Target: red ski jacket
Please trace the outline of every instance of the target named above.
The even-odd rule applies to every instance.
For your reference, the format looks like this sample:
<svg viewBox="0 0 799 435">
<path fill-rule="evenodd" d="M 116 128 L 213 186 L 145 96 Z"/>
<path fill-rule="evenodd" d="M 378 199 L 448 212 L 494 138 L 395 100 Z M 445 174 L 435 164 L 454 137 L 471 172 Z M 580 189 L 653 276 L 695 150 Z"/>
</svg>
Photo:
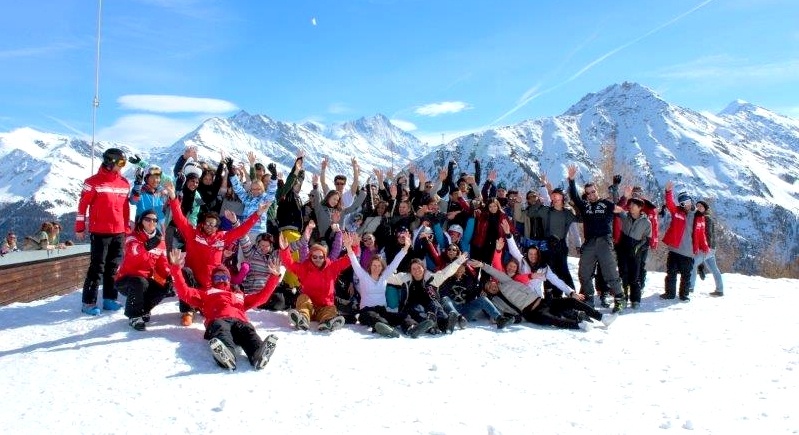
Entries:
<svg viewBox="0 0 799 435">
<path fill-rule="evenodd" d="M 75 231 L 79 233 L 86 231 L 86 213 L 89 208 L 89 222 L 88 229 L 90 233 L 105 234 L 122 234 L 129 233 L 128 222 L 130 218 L 130 212 L 128 198 L 130 187 L 129 181 L 119 173 L 101 166 L 98 173 L 85 179 L 79 201 L 75 224 Z"/>
</svg>

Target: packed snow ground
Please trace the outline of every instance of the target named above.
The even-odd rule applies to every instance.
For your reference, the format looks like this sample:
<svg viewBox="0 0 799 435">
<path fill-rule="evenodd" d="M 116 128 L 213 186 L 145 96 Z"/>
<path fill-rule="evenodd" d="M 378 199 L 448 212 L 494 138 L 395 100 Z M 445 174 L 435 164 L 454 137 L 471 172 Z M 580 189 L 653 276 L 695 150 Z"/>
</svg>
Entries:
<svg viewBox="0 0 799 435">
<path fill-rule="evenodd" d="M 254 310 L 249 315 L 262 337 L 274 332 L 280 339 L 271 363 L 262 371 L 254 371 L 240 351 L 238 371 L 226 373 L 212 361 L 199 319 L 189 328 L 178 326 L 177 304 L 171 299 L 156 308 L 146 333 L 132 330 L 121 312 L 105 312 L 98 319 L 80 314 L 80 292 L 27 304 L 0 307 L 0 361 L 3 432 L 11 434 L 92 433 L 150 433 L 379 434 L 523 434 L 704 433 L 798 433 L 799 419 L 795 406 L 799 384 L 799 321 L 795 303 L 799 281 L 724 274 L 726 297 L 715 299 L 706 294 L 714 290 L 712 277 L 699 282 L 691 303 L 659 300 L 664 274 L 651 272 L 641 309 L 626 312 L 608 330 L 570 331 L 523 324 L 499 332 L 484 320 L 452 335 L 394 339 L 378 338 L 359 325 L 350 325 L 329 335 L 291 330 L 286 314 Z"/>
</svg>

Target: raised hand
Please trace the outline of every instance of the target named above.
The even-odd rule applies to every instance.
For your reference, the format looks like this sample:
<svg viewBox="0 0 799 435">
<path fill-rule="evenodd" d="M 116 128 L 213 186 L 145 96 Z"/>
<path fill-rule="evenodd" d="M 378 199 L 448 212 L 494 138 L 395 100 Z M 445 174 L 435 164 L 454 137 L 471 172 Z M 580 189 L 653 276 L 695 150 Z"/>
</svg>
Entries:
<svg viewBox="0 0 799 435">
<path fill-rule="evenodd" d="M 493 182 L 497 179 L 497 171 L 495 170 L 490 170 L 488 174 L 488 178 L 487 179 Z"/>
<path fill-rule="evenodd" d="M 256 156 L 254 152 L 255 151 L 248 151 L 247 153 L 247 157 L 250 164 L 250 166 L 254 165 L 256 161 Z"/>
<path fill-rule="evenodd" d="M 267 273 L 269 273 L 278 276 L 280 275 L 280 270 L 281 262 L 279 258 L 280 257 L 273 257 L 268 260 L 266 265 Z"/>
<path fill-rule="evenodd" d="M 171 264 L 180 264 L 181 252 L 181 250 L 177 248 L 174 248 L 168 252 L 168 258 Z"/>
<path fill-rule="evenodd" d="M 230 210 L 225 210 L 223 213 L 225 218 L 230 222 L 233 223 L 237 223 L 238 219 L 235 213 Z"/>
<path fill-rule="evenodd" d="M 567 166 L 567 171 L 568 179 L 573 181 L 578 171 L 578 167 L 574 164 L 571 164 Z"/>
<path fill-rule="evenodd" d="M 505 238 L 503 237 L 497 238 L 495 250 L 497 251 L 501 251 L 504 249 L 505 245 Z"/>
<path fill-rule="evenodd" d="M 501 229 L 503 230 L 504 234 L 510 234 L 511 232 L 510 224 L 509 224 L 508 220 L 504 219 L 502 219 L 500 225 Z"/>
<path fill-rule="evenodd" d="M 268 210 L 272 203 L 271 201 L 264 201 L 259 204 L 258 210 L 257 208 L 256 213 L 260 216 L 265 212 Z"/>
<path fill-rule="evenodd" d="M 313 174 L 312 177 L 312 184 L 314 185 L 318 185 L 319 181 L 319 175 L 317 174 Z"/>
<path fill-rule="evenodd" d="M 447 174 L 447 170 L 445 169 L 443 169 L 439 171 L 438 176 L 439 179 L 442 183 L 445 179 L 446 181 Z"/>
<path fill-rule="evenodd" d="M 627 198 L 631 198 L 632 196 L 633 187 L 628 185 L 624 189 L 624 196 Z"/>
<path fill-rule="evenodd" d="M 471 185 L 475 184 L 475 179 L 474 175 L 467 175 L 465 178 L 467 184 Z"/>
<path fill-rule="evenodd" d="M 320 168 L 322 169 L 320 170 L 326 170 L 328 166 L 329 162 L 327 157 L 324 157 L 321 162 Z"/>
<path fill-rule="evenodd" d="M 282 232 L 281 232 L 278 239 L 279 245 L 279 247 L 281 250 L 286 249 L 288 248 L 289 244 Z"/>
<path fill-rule="evenodd" d="M 665 189 L 666 191 L 670 191 L 673 190 L 674 186 L 674 185 L 673 181 L 669 180 L 665 185 Z"/>
<path fill-rule="evenodd" d="M 397 186 L 397 185 L 392 183 L 389 187 L 389 190 L 391 198 L 396 198 L 398 193 Z"/>
</svg>

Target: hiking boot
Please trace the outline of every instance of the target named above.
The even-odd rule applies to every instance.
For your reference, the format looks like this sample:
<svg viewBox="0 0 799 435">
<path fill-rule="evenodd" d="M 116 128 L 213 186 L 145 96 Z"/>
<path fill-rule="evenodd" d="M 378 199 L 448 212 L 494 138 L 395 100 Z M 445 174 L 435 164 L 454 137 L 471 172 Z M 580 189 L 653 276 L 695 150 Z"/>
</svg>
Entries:
<svg viewBox="0 0 799 435">
<path fill-rule="evenodd" d="M 690 301 L 690 297 L 687 295 L 682 295 L 679 297 L 680 301 L 684 302 L 688 302 Z"/>
<path fill-rule="evenodd" d="M 496 323 L 497 329 L 503 329 L 509 324 L 513 323 L 514 319 L 512 316 L 508 316 L 503 314 L 504 315 L 500 315 L 496 320 Z"/>
<path fill-rule="evenodd" d="M 600 320 L 602 324 L 603 324 L 605 328 L 609 327 L 619 316 L 618 314 L 603 314 L 601 320 Z"/>
<path fill-rule="evenodd" d="M 129 320 L 129 325 L 134 329 L 138 331 L 144 331 L 146 328 L 146 324 L 143 318 L 144 317 L 134 317 Z"/>
<path fill-rule="evenodd" d="M 414 325 L 407 330 L 407 334 L 412 338 L 418 338 L 418 336 L 430 330 L 436 326 L 435 321 L 427 319 L 415 325 Z"/>
<path fill-rule="evenodd" d="M 209 342 L 209 347 L 212 353 L 212 354 L 218 365 L 229 370 L 235 370 L 236 368 L 235 357 L 232 352 L 222 341 L 217 338 L 212 338 Z"/>
<path fill-rule="evenodd" d="M 90 304 L 83 304 L 81 311 L 83 313 L 92 316 L 99 316 L 101 312 L 100 307 L 99 309 L 96 305 Z"/>
<path fill-rule="evenodd" d="M 192 312 L 185 312 L 187 313 L 182 313 L 181 318 L 181 325 L 184 326 L 188 327 L 188 326 L 192 325 L 194 316 Z"/>
<path fill-rule="evenodd" d="M 676 295 L 665 293 L 660 295 L 660 299 L 669 300 L 675 299 L 676 297 Z"/>
<path fill-rule="evenodd" d="M 715 297 L 722 297 L 724 295 L 723 292 L 719 291 L 716 291 L 709 293 L 710 296 Z"/>
<path fill-rule="evenodd" d="M 462 315 L 459 315 L 457 323 L 458 328 L 462 330 L 465 329 L 468 323 L 467 319 Z"/>
<path fill-rule="evenodd" d="M 291 321 L 296 329 L 299 330 L 307 331 L 310 326 L 308 319 L 298 311 L 296 309 L 292 309 L 288 311 Z"/>
<path fill-rule="evenodd" d="M 386 337 L 392 338 L 396 338 L 401 337 L 399 333 L 396 329 L 385 323 L 381 322 L 377 322 L 374 326 L 374 331 L 380 335 Z"/>
<path fill-rule="evenodd" d="M 251 359 L 251 363 L 256 370 L 261 370 L 267 365 L 276 347 L 276 344 L 278 337 L 274 335 L 268 335 Z"/>
<path fill-rule="evenodd" d="M 319 323 L 318 330 L 324 332 L 331 332 L 340 328 L 343 327 L 347 320 L 341 315 L 335 317 L 324 322 Z"/>
<path fill-rule="evenodd" d="M 578 326 L 582 331 L 587 332 L 591 330 L 593 326 L 592 323 L 586 322 L 587 321 L 582 321 L 578 323 Z"/>
<path fill-rule="evenodd" d="M 149 323 L 151 319 L 151 313 L 148 312 L 142 316 L 142 320 L 146 323 Z"/>
<path fill-rule="evenodd" d="M 103 299 L 102 308 L 104 310 L 113 311 L 117 311 L 124 307 L 124 306 L 114 299 Z"/>
<path fill-rule="evenodd" d="M 446 331 L 441 331 L 443 332 L 447 332 L 451 334 L 454 333 L 455 328 L 458 323 L 459 317 L 460 315 L 456 312 L 452 312 L 448 314 L 448 316 L 446 326 Z"/>
</svg>

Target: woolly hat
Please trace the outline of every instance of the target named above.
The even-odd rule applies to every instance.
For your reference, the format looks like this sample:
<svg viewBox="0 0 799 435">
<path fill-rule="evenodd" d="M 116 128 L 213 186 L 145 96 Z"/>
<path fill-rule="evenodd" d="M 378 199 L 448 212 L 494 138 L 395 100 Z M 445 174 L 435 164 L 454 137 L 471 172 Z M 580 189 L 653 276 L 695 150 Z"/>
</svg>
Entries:
<svg viewBox="0 0 799 435">
<path fill-rule="evenodd" d="M 499 182 L 496 188 L 499 189 L 507 190 L 506 185 L 504 182 Z"/>
<path fill-rule="evenodd" d="M 449 232 L 455 232 L 459 234 L 463 235 L 463 229 L 460 225 L 456 224 L 452 224 L 454 225 L 450 225 L 447 230 Z"/>
<path fill-rule="evenodd" d="M 194 178 L 200 178 L 202 174 L 202 169 L 196 162 L 191 159 L 184 165 L 183 169 L 183 173 L 187 179 Z"/>
<path fill-rule="evenodd" d="M 634 204 L 636 205 L 640 208 L 643 208 L 644 206 L 644 201 L 638 198 L 634 198 L 636 197 L 632 198 L 627 201 L 629 206 L 630 205 Z"/>
<path fill-rule="evenodd" d="M 689 201 L 693 202 L 692 198 L 687 192 L 683 191 L 678 194 L 677 201 L 681 204 L 687 201 Z"/>
</svg>

